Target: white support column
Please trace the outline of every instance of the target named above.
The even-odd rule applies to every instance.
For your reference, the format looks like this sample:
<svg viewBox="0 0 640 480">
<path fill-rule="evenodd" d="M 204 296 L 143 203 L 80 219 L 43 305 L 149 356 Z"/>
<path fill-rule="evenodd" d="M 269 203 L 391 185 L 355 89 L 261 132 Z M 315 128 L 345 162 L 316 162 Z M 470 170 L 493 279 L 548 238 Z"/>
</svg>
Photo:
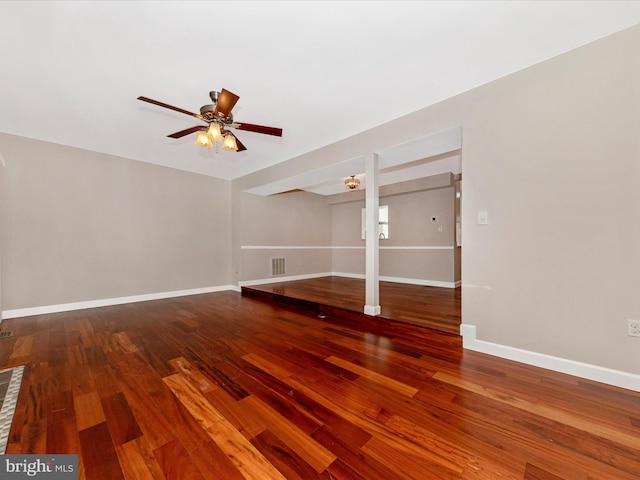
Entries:
<svg viewBox="0 0 640 480">
<path fill-rule="evenodd" d="M 365 314 L 374 316 L 381 314 L 381 309 L 379 299 L 379 239 L 378 235 L 379 225 L 379 192 L 378 169 L 378 155 L 375 153 L 366 154 L 365 161 L 366 184 L 365 197 L 365 217 L 366 239 L 365 243 L 366 251 L 366 268 L 365 272 L 366 286 L 366 294 L 364 310 Z"/>
</svg>

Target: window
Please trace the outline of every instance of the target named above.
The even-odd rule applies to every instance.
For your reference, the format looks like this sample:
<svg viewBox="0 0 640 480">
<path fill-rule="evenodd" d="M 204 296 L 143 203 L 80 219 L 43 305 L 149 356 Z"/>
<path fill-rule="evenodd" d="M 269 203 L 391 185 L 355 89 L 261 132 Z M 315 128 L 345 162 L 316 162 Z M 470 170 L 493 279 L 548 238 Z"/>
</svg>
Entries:
<svg viewBox="0 0 640 480">
<path fill-rule="evenodd" d="M 389 239 L 389 219 L 388 206 L 379 206 L 379 216 L 378 237 L 381 239 Z M 361 228 L 362 233 L 361 238 L 364 240 L 366 237 L 366 210 L 367 209 L 363 208 L 361 217 L 362 230 Z"/>
</svg>

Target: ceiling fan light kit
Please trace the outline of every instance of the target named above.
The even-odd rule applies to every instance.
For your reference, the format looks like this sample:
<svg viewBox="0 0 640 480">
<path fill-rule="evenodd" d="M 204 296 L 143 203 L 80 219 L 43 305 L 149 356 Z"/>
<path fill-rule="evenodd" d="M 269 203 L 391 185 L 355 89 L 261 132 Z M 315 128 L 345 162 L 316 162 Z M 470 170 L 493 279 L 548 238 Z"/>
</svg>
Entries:
<svg viewBox="0 0 640 480">
<path fill-rule="evenodd" d="M 235 151 L 243 151 L 247 149 L 238 138 L 227 129 L 235 129 L 282 137 L 282 129 L 253 124 L 234 122 L 231 111 L 239 99 L 239 96 L 223 88 L 221 92 L 211 91 L 209 95 L 213 103 L 200 107 L 200 115 L 177 107 L 142 96 L 138 97 L 139 100 L 176 111 L 196 118 L 202 121 L 207 125 L 199 125 L 168 135 L 168 137 L 177 139 L 192 133 L 198 132 L 195 143 L 200 146 L 210 149 L 214 143 L 221 143 L 224 150 Z"/>
<path fill-rule="evenodd" d="M 211 139 L 209 137 L 206 130 L 205 129 L 201 129 L 198 133 L 195 142 L 197 145 L 210 148 L 212 145 Z"/>
<path fill-rule="evenodd" d="M 230 133 L 228 133 L 224 136 L 224 140 L 222 143 L 222 148 L 226 150 L 235 151 L 239 150 L 238 149 L 236 139 L 234 135 Z"/>
<path fill-rule="evenodd" d="M 207 133 L 207 134 L 211 140 L 218 143 L 222 143 L 223 140 L 221 128 L 219 124 L 215 122 L 212 122 L 209 127 Z"/>
</svg>

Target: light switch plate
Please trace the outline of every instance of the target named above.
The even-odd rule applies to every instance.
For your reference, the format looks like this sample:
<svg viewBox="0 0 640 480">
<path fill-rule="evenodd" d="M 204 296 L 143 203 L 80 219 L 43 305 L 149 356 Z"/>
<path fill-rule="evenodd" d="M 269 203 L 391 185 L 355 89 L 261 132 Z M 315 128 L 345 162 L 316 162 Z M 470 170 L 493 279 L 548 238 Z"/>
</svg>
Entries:
<svg viewBox="0 0 640 480">
<path fill-rule="evenodd" d="M 487 225 L 488 223 L 488 212 L 486 211 L 481 211 L 479 212 L 478 213 L 478 225 Z"/>
</svg>

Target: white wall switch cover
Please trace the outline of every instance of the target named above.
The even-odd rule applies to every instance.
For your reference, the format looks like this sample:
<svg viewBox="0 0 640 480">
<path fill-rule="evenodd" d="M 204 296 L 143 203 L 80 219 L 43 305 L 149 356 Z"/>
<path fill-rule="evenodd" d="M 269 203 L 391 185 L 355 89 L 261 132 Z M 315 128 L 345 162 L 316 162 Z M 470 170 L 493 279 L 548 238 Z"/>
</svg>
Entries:
<svg viewBox="0 0 640 480">
<path fill-rule="evenodd" d="M 479 212 L 478 213 L 478 225 L 487 225 L 488 223 L 488 212 L 486 211 L 481 211 Z"/>
</svg>

